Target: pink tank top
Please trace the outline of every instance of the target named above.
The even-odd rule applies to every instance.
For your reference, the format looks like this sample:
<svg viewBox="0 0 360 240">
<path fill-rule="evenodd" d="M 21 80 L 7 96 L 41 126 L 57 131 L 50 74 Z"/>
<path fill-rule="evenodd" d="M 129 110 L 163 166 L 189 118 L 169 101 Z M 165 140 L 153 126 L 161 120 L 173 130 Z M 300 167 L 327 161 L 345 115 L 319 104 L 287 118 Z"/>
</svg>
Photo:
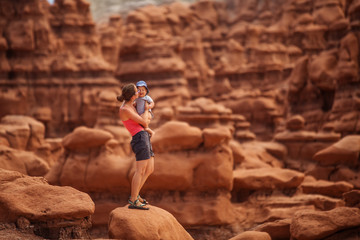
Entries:
<svg viewBox="0 0 360 240">
<path fill-rule="evenodd" d="M 125 121 L 122 121 L 127 130 L 129 131 L 132 136 L 145 129 L 140 125 L 140 124 L 131 119 L 129 119 Z"/>
</svg>

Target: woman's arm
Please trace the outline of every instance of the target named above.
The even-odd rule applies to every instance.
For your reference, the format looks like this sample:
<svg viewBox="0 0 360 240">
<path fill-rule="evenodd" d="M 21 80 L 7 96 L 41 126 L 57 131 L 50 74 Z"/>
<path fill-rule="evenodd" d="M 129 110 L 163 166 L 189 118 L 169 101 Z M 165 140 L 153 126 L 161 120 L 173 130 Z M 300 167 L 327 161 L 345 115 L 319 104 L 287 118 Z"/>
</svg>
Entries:
<svg viewBox="0 0 360 240">
<path fill-rule="evenodd" d="M 146 103 L 145 106 L 146 111 L 141 116 L 135 111 L 133 109 L 125 108 L 122 109 L 121 114 L 123 116 L 122 120 L 124 121 L 130 119 L 140 124 L 145 128 L 147 128 L 150 121 L 148 115 L 149 114 L 147 110 L 148 110 L 148 107 Z"/>
</svg>

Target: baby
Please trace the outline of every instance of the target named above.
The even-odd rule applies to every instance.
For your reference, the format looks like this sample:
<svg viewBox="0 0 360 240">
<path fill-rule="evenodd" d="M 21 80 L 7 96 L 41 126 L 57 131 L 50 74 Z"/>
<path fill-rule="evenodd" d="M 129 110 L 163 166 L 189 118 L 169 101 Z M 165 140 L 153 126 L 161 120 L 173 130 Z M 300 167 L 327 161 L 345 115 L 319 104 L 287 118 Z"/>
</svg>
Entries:
<svg viewBox="0 0 360 240">
<path fill-rule="evenodd" d="M 139 96 L 135 101 L 135 107 L 139 115 L 143 114 L 145 110 L 145 103 L 146 101 L 149 105 L 149 116 L 151 120 L 154 116 L 151 110 L 154 106 L 155 104 L 151 97 L 148 95 L 149 91 L 146 82 L 141 80 L 135 84 L 138 90 Z M 155 132 L 149 128 L 148 128 L 143 129 L 148 132 L 151 135 L 149 136 L 153 136 Z"/>
</svg>

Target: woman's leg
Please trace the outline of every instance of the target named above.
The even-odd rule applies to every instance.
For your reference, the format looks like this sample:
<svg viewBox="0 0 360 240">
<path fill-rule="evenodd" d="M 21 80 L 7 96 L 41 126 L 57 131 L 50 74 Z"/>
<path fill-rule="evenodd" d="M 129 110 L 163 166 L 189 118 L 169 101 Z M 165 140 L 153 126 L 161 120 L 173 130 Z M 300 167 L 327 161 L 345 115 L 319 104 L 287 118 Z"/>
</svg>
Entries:
<svg viewBox="0 0 360 240">
<path fill-rule="evenodd" d="M 141 181 L 141 182 L 139 190 L 140 193 L 140 190 L 143 186 L 149 176 L 153 173 L 154 169 L 154 157 L 152 157 L 146 162 L 148 162 L 146 166 L 145 173 L 142 178 Z"/>
<path fill-rule="evenodd" d="M 143 184 L 142 182 L 145 175 L 148 163 L 150 160 L 149 158 L 148 160 L 136 161 L 136 169 L 132 179 L 131 190 L 131 199 L 129 199 L 133 202 L 136 200 L 140 190 Z"/>
</svg>

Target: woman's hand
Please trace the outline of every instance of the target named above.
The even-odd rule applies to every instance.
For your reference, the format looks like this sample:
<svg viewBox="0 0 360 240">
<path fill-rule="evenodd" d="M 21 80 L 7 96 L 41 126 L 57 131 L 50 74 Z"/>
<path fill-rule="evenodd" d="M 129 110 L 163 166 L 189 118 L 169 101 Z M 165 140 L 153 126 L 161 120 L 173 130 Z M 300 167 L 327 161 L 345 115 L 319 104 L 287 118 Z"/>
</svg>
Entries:
<svg viewBox="0 0 360 240">
<path fill-rule="evenodd" d="M 148 111 L 149 110 L 149 106 L 148 102 L 145 101 L 145 111 Z"/>
</svg>

